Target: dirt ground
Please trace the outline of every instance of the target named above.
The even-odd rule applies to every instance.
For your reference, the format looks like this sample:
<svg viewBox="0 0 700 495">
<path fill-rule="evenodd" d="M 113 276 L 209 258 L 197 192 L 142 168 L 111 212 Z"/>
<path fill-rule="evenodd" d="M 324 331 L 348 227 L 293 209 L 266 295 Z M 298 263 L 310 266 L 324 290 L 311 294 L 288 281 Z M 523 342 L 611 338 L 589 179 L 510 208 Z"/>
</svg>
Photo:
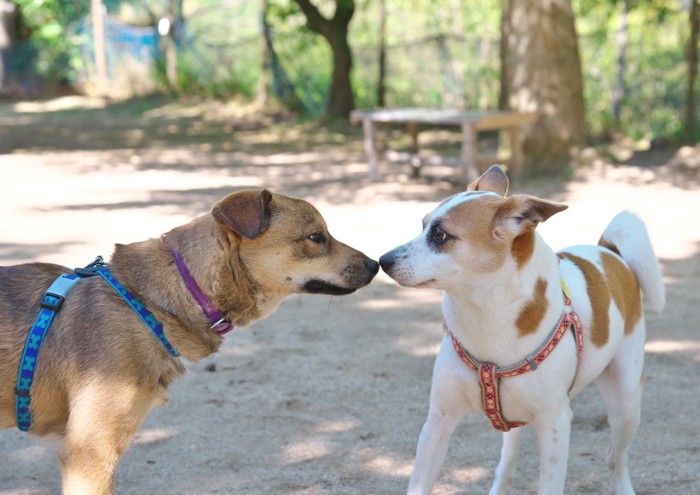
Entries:
<svg viewBox="0 0 700 495">
<path fill-rule="evenodd" d="M 152 411 L 120 464 L 117 479 L 118 494 L 394 494 L 404 492 L 411 472 L 416 441 L 427 412 L 432 366 L 442 336 L 439 292 L 401 289 L 381 273 L 369 287 L 348 297 L 306 296 L 289 298 L 271 317 L 230 333 L 220 351 L 201 362 L 188 364 L 189 372 L 171 387 L 169 403 Z M 383 163 L 381 182 L 367 182 L 359 129 L 279 122 L 277 115 L 252 116 L 232 108 L 216 109 L 145 100 L 140 106 L 102 108 L 101 102 L 65 98 L 45 103 L 0 104 L 0 265 L 38 260 L 82 267 L 98 254 L 109 255 L 113 245 L 153 237 L 208 210 L 215 201 L 234 189 L 263 186 L 312 201 L 325 216 L 333 235 L 375 257 L 418 234 L 422 217 L 441 199 L 461 189 L 448 167 L 426 167 L 421 179 L 409 179 L 406 165 Z M 596 242 L 608 221 L 621 209 L 632 209 L 646 221 L 666 278 L 668 302 L 664 315 L 647 314 L 648 337 L 642 426 L 630 452 L 633 481 L 638 494 L 700 494 L 699 408 L 700 336 L 698 304 L 700 291 L 700 198 L 698 176 L 668 164 L 675 150 L 629 156 L 625 165 L 613 165 L 594 159 L 567 181 L 534 181 L 513 185 L 511 189 L 566 203 L 570 208 L 539 227 L 542 235 L 556 249 L 572 244 Z M 609 434 L 603 402 L 591 386 L 573 400 L 574 419 L 566 494 L 610 494 L 610 475 L 604 461 Z M 499 455 L 500 437 L 481 415 L 466 418 L 456 432 L 435 494 L 486 493 Z M 60 475 L 54 445 L 15 430 L 0 432 L 0 495 L 54 494 L 60 492 Z M 515 493 L 536 492 L 537 450 L 531 431 L 522 446 Z"/>
</svg>

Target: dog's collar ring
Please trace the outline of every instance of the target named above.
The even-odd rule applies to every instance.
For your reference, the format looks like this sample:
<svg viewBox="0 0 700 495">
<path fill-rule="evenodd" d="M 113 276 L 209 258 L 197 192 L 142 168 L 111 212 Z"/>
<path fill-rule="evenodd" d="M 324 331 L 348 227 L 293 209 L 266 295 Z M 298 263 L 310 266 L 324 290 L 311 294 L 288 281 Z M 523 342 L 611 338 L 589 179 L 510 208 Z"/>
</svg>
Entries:
<svg viewBox="0 0 700 495">
<path fill-rule="evenodd" d="M 221 335 L 227 333 L 233 329 L 233 325 L 224 317 L 223 317 L 217 321 L 210 326 L 215 332 Z"/>
</svg>

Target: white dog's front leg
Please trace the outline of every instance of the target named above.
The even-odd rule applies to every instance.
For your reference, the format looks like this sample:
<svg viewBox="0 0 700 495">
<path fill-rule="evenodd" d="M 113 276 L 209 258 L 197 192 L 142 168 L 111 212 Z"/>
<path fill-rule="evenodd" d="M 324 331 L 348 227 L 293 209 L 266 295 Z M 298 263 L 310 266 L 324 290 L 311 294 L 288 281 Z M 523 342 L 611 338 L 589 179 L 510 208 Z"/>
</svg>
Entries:
<svg viewBox="0 0 700 495">
<path fill-rule="evenodd" d="M 569 448 L 572 413 L 568 404 L 555 415 L 544 417 L 540 416 L 532 425 L 536 431 L 540 455 L 540 461 L 538 495 L 553 495 L 564 494 Z"/>
<path fill-rule="evenodd" d="M 508 489 L 510 480 L 516 464 L 516 456 L 522 432 L 524 431 L 524 427 L 519 427 L 503 433 L 502 436 L 503 443 L 501 451 L 501 457 L 495 472 L 495 476 L 493 484 L 488 495 L 502 495 L 506 493 Z"/>
<path fill-rule="evenodd" d="M 460 421 L 472 410 L 466 400 L 467 381 L 472 372 L 459 361 L 448 338 L 444 338 L 434 366 L 429 411 L 418 441 L 415 465 L 408 488 L 408 495 L 426 495 L 431 493 L 447 454 L 450 439 Z M 473 376 L 475 391 L 478 386 Z"/>
<path fill-rule="evenodd" d="M 464 415 L 455 414 L 449 415 L 431 402 L 429 413 L 420 435 L 417 447 L 415 466 L 410 481 L 408 491 L 408 495 L 426 495 L 430 494 L 446 457 L 451 436 Z"/>
</svg>

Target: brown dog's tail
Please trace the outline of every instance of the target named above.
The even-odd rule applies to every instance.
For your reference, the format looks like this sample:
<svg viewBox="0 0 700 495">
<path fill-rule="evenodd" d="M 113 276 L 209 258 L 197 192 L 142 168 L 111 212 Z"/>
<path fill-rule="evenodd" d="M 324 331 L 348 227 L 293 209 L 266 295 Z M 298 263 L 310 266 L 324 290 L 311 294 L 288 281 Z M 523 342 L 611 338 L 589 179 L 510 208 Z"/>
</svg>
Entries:
<svg viewBox="0 0 700 495">
<path fill-rule="evenodd" d="M 665 289 L 661 271 L 650 240 L 646 227 L 639 217 L 628 211 L 622 211 L 615 216 L 605 230 L 600 239 L 598 244 L 619 254 L 628 265 L 636 276 L 644 296 L 647 308 L 661 313 L 665 305 Z"/>
</svg>

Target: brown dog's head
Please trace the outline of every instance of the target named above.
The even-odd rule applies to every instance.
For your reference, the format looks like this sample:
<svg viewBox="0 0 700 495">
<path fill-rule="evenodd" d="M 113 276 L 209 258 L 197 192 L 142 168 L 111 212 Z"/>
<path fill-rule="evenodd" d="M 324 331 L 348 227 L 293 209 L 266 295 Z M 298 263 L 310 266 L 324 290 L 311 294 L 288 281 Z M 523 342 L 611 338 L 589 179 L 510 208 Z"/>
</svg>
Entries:
<svg viewBox="0 0 700 495">
<path fill-rule="evenodd" d="M 250 278 L 264 293 L 284 296 L 294 293 L 311 293 L 337 295 L 349 294 L 369 283 L 378 272 L 379 264 L 362 253 L 338 241 L 331 236 L 324 220 L 318 211 L 306 201 L 271 193 L 266 190 L 246 190 L 228 195 L 214 206 L 212 213 L 236 248 L 236 253 Z"/>
</svg>

